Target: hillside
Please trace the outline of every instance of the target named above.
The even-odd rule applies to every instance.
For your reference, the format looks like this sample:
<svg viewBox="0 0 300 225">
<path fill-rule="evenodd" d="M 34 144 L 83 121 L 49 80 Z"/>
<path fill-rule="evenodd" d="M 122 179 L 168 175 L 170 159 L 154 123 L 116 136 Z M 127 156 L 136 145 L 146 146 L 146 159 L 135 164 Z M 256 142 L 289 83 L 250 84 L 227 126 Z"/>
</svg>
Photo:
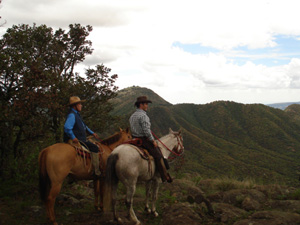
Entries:
<svg viewBox="0 0 300 225">
<path fill-rule="evenodd" d="M 291 104 L 293 105 L 289 105 L 285 110 L 285 111 L 288 115 L 296 120 L 299 120 L 300 122 L 300 105 L 298 104 Z"/>
<path fill-rule="evenodd" d="M 145 190 L 144 185 L 138 183 L 134 198 L 134 209 L 137 216 L 142 224 L 179 225 L 221 225 L 247 225 L 251 224 L 270 225 L 288 224 L 289 225 L 299 225 L 300 217 L 300 189 L 285 186 L 273 185 L 258 185 L 250 181 L 241 181 L 226 179 L 209 179 L 201 180 L 197 174 L 187 174 L 182 178 L 175 178 L 174 182 L 162 184 L 158 193 L 158 200 L 156 204 L 159 215 L 158 218 L 148 214 L 144 211 L 145 203 Z M 93 225 L 97 224 L 106 225 L 116 225 L 111 212 L 101 213 L 95 210 L 93 206 L 94 198 L 92 181 L 89 182 L 83 181 L 64 185 L 62 192 L 58 195 L 55 206 L 56 210 L 56 216 L 58 224 L 86 225 Z M 30 189 L 24 189 L 24 186 L 15 186 L 13 191 L 5 186 L 4 191 L 0 192 L 1 224 L 17 225 L 22 224 L 51 224 L 46 217 L 45 208 L 37 198 L 38 194 L 36 186 L 34 186 Z M 118 191 L 118 204 L 117 211 L 125 225 L 135 224 L 127 219 L 127 210 L 124 204 L 125 188 L 120 183 Z"/>
<path fill-rule="evenodd" d="M 147 95 L 153 102 L 148 113 L 151 120 L 153 131 L 159 136 L 167 133 L 170 126 L 174 131 L 180 128 L 184 131 L 184 143 L 186 150 L 185 163 L 183 170 L 189 172 L 197 172 L 206 178 L 228 176 L 236 177 L 237 179 L 254 178 L 263 182 L 272 182 L 297 183 L 300 169 L 300 121 L 295 120 L 293 116 L 284 111 L 260 104 L 247 104 L 247 105 L 230 102 L 219 101 L 203 105 L 187 104 L 183 104 L 173 105 L 165 101 L 151 90 L 138 87 L 132 87 L 121 91 L 115 102 L 117 104 L 114 113 L 120 115 L 124 118 L 124 123 L 128 123 L 128 116 L 134 111 L 133 104 L 137 96 L 142 95 Z"/>
<path fill-rule="evenodd" d="M 133 112 L 135 109 L 134 103 L 135 103 L 137 97 L 139 96 L 146 95 L 149 99 L 153 100 L 153 106 L 171 106 L 171 104 L 162 98 L 151 90 L 146 88 L 142 88 L 135 86 L 132 87 L 123 89 L 118 92 L 118 97 L 112 100 L 112 102 L 114 105 L 114 109 L 112 113 L 114 115 L 124 115 Z"/>
</svg>

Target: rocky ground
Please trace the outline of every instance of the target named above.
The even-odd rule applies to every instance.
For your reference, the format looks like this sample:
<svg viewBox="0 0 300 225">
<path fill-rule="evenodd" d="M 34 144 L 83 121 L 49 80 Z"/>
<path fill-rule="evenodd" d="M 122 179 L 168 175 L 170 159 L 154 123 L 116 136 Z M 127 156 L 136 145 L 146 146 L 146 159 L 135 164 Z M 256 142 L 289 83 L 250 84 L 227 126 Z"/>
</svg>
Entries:
<svg viewBox="0 0 300 225">
<path fill-rule="evenodd" d="M 300 189 L 295 187 L 289 187 L 277 185 L 262 185 L 250 184 L 229 180 L 198 180 L 193 177 L 187 177 L 183 179 L 175 179 L 172 184 L 165 184 L 161 185 L 157 207 L 160 215 L 156 218 L 144 212 L 144 189 L 142 185 L 139 185 L 134 200 L 134 208 L 138 218 L 141 220 L 142 224 L 178 225 L 183 224 L 204 224 L 211 225 L 216 224 L 251 225 L 293 225 L 300 224 Z M 115 224 L 110 213 L 101 213 L 94 210 L 93 203 L 93 190 L 88 183 L 82 182 L 77 182 L 65 188 L 57 199 L 56 206 L 56 212 L 58 224 L 89 225 L 110 225 Z M 16 197 L 15 202 L 23 201 L 27 202 L 20 205 L 14 209 L 11 199 L 0 199 L 0 224 L 48 224 L 45 214 L 45 208 L 37 200 L 32 203 L 24 197 Z M 124 202 L 124 187 L 121 186 L 119 193 L 119 213 L 125 224 L 131 224 L 126 217 L 126 208 Z M 33 190 L 27 195 L 38 194 L 37 190 Z"/>
</svg>

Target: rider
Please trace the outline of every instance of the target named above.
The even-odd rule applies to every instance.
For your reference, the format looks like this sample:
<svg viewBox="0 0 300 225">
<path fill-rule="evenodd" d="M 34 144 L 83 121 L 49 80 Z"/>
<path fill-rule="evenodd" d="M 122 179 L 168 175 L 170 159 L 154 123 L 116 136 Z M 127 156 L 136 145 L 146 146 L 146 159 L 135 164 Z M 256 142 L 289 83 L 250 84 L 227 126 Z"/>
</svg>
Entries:
<svg viewBox="0 0 300 225">
<path fill-rule="evenodd" d="M 131 116 L 129 120 L 133 139 L 134 138 L 140 138 L 142 141 L 142 146 L 149 151 L 149 152 L 154 158 L 156 166 L 160 174 L 162 182 L 168 181 L 166 182 L 172 182 L 172 178 L 167 171 L 164 163 L 163 156 L 151 132 L 151 125 L 150 120 L 146 112 L 148 109 L 148 103 L 152 103 L 152 101 L 147 99 L 147 96 L 141 96 L 137 98 L 137 99 L 134 105 L 138 108 Z"/>
<path fill-rule="evenodd" d="M 89 141 L 87 141 L 86 134 L 87 133 L 93 135 L 94 137 L 99 139 L 98 135 L 86 126 L 81 117 L 79 113 L 82 109 L 82 104 L 80 104 L 86 101 L 84 100 L 80 100 L 80 98 L 76 96 L 71 96 L 69 102 L 70 109 L 64 125 L 64 142 L 68 142 L 69 138 L 70 139 L 72 140 L 74 144 L 78 144 L 80 142 L 85 146 L 91 151 L 91 161 L 95 171 L 94 172 L 96 177 L 100 177 L 101 173 L 99 167 L 99 156 L 98 152 L 99 152 L 98 146 Z"/>
</svg>

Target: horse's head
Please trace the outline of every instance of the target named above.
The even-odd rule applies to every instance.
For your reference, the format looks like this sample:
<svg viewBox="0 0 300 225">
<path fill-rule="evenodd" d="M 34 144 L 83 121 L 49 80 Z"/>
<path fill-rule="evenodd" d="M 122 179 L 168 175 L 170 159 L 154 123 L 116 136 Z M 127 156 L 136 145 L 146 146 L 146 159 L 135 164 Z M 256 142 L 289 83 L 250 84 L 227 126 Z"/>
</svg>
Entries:
<svg viewBox="0 0 300 225">
<path fill-rule="evenodd" d="M 124 130 L 121 128 L 120 127 L 120 132 L 119 132 L 121 136 L 120 140 L 122 140 L 122 142 L 125 142 L 132 139 L 132 136 L 129 130 L 129 128 L 127 128 Z"/>
<path fill-rule="evenodd" d="M 174 132 L 170 127 L 169 129 L 169 133 L 175 136 L 173 137 L 176 138 L 177 143 L 174 147 L 172 151 L 179 155 L 183 154 L 184 152 L 183 139 L 181 134 L 181 130 L 177 131 L 179 132 Z"/>
</svg>

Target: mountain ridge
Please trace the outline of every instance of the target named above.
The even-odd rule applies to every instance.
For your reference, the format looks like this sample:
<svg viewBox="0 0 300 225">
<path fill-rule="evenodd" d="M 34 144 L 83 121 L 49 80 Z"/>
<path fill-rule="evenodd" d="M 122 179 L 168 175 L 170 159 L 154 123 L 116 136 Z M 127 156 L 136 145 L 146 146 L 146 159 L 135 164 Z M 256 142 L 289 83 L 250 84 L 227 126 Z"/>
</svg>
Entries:
<svg viewBox="0 0 300 225">
<path fill-rule="evenodd" d="M 119 100 L 115 101 L 115 115 L 120 116 L 123 123 L 128 125 L 128 120 L 129 116 L 134 110 L 133 105 L 138 95 L 147 95 L 153 102 L 149 108 L 148 114 L 151 120 L 152 125 L 152 129 L 158 136 L 162 136 L 168 132 L 169 127 L 174 130 L 183 129 L 184 144 L 186 149 L 186 163 L 183 169 L 186 171 L 198 172 L 207 177 L 230 176 L 234 176 L 241 180 L 244 176 L 249 177 L 267 182 L 286 182 L 291 183 L 296 182 L 298 176 L 297 171 L 300 171 L 300 128 L 300 121 L 285 111 L 267 106 L 262 104 L 244 104 L 227 101 L 217 101 L 203 105 L 189 104 L 180 104 L 172 105 L 151 90 L 139 87 L 131 87 L 126 90 Z M 119 102 L 123 103 L 118 105 Z"/>
</svg>

